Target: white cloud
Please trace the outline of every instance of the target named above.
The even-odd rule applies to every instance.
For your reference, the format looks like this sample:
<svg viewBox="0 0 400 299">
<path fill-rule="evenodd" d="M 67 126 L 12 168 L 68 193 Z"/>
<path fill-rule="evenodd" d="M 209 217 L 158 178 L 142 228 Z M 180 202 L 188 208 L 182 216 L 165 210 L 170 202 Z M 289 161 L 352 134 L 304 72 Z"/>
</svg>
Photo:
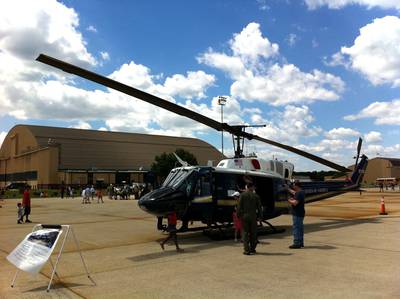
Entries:
<svg viewBox="0 0 400 299">
<path fill-rule="evenodd" d="M 356 151 L 356 147 L 355 142 L 343 139 L 324 139 L 319 142 L 319 145 L 324 147 L 330 151 L 327 153 L 337 152 L 346 149 L 350 149 Z"/>
<path fill-rule="evenodd" d="M 349 120 L 354 120 L 366 118 L 375 118 L 375 124 L 380 125 L 400 125 L 400 99 L 395 99 L 389 102 L 376 102 L 372 103 L 358 113 L 354 115 L 349 115 L 344 117 L 344 119 Z"/>
<path fill-rule="evenodd" d="M 230 43 L 232 55 L 216 52 L 210 49 L 198 57 L 198 61 L 226 72 L 234 81 L 231 87 L 231 95 L 246 101 L 259 101 L 278 106 L 296 103 L 310 103 L 318 100 L 329 101 L 333 101 L 339 99 L 339 94 L 344 90 L 345 84 L 340 78 L 328 73 L 324 73 L 318 70 L 314 70 L 310 73 L 303 72 L 293 64 L 282 64 L 274 63 L 273 59 L 278 56 L 279 45 L 270 42 L 267 38 L 262 36 L 259 25 L 255 23 L 250 23 L 239 34 L 235 34 Z"/>
<path fill-rule="evenodd" d="M 91 25 L 87 27 L 86 30 L 92 32 L 97 33 L 97 29 L 92 25 Z"/>
<path fill-rule="evenodd" d="M 323 61 L 325 65 L 334 67 L 335 66 L 343 65 L 344 67 L 349 68 L 350 68 L 350 63 L 345 57 L 342 53 L 338 52 L 334 54 L 333 54 L 329 60 L 327 57 L 324 57 Z"/>
<path fill-rule="evenodd" d="M 104 121 L 108 129 L 144 132 L 167 132 L 175 123 L 180 125 L 174 130 L 174 135 L 192 135 L 192 131 L 203 132 L 208 129 L 194 122 L 115 91 L 107 89 L 101 90 L 86 90 L 76 87 L 74 82 L 63 73 L 34 61 L 37 55 L 42 52 L 84 67 L 94 66 L 99 64 L 88 51 L 82 36 L 78 30 L 79 18 L 75 11 L 55 1 L 46 0 L 33 3 L 24 1 L 25 10 L 17 9 L 23 5 L 19 0 L 3 6 L 0 12 L 0 116 L 11 115 L 18 119 L 50 119 L 76 123 L 73 127 L 89 129 L 91 121 L 100 119 Z M 151 70 L 147 67 L 130 61 L 111 73 L 110 77 L 161 97 L 172 102 L 177 102 L 172 96 L 180 96 L 188 99 L 204 97 L 206 89 L 214 83 L 215 77 L 202 71 L 192 71 L 184 75 L 177 74 L 166 78 L 162 84 L 155 81 L 162 80 L 163 76 L 151 74 Z M 182 105 L 188 105 L 192 109 L 219 119 L 219 110 L 215 107 L 187 102 Z M 109 57 L 107 52 L 101 52 L 103 60 Z M 236 116 L 241 114 L 240 108 L 235 110 Z M 234 100 L 227 107 L 232 107 Z"/>
<path fill-rule="evenodd" d="M 78 16 L 75 11 L 54 0 L 32 1 L 15 0 L 3 3 L 0 12 L 0 47 L 4 56 L 21 59 L 26 65 L 32 67 L 33 60 L 42 52 L 85 66 L 94 65 L 97 63 L 95 59 L 87 50 L 82 35 L 77 29 L 79 22 Z"/>
<path fill-rule="evenodd" d="M 378 7 L 388 9 L 393 8 L 400 9 L 400 4 L 398 0 L 305 0 L 306 5 L 310 9 L 316 9 L 322 6 L 326 6 L 331 9 L 339 9 L 345 6 L 350 5 L 361 5 L 369 7 L 367 8 Z"/>
<path fill-rule="evenodd" d="M 0 133 L 0 149 L 1 147 L 1 146 L 7 134 L 8 133 L 3 131 L 1 132 Z"/>
<path fill-rule="evenodd" d="M 265 10 L 269 10 L 270 8 L 270 6 L 268 5 L 266 0 L 256 0 L 257 3 L 259 7 L 259 9 L 265 11 Z"/>
<path fill-rule="evenodd" d="M 337 100 L 339 97 L 338 93 L 344 91 L 344 82 L 339 78 L 335 76 L 315 70 L 311 73 L 307 73 L 301 72 L 294 64 L 286 64 L 282 66 L 275 64 L 269 68 L 265 75 L 261 76 L 250 74 L 242 77 L 231 85 L 231 94 L 244 100 L 249 101 L 262 101 L 276 106 L 285 105 L 293 103 L 311 103 L 318 100 L 329 101 Z"/>
<path fill-rule="evenodd" d="M 147 89 L 156 84 L 153 81 L 153 76 L 149 73 L 151 72 L 149 68 L 143 65 L 134 63 L 133 61 L 129 62 L 130 63 L 125 63 L 118 69 L 108 76 L 110 78 L 120 82 L 134 87 L 140 89 Z"/>
<path fill-rule="evenodd" d="M 355 39 L 354 44 L 350 47 L 342 47 L 340 53 L 333 55 L 333 62 L 344 64 L 364 75 L 373 85 L 390 84 L 394 87 L 400 87 L 400 81 L 400 18 L 395 16 L 387 16 L 385 17 L 376 19 L 371 23 L 361 28 L 359 36 Z M 346 63 L 342 60 L 346 58 Z"/>
<path fill-rule="evenodd" d="M 106 61 L 110 60 L 110 56 L 108 52 L 102 51 L 100 53 L 102 60 Z"/>
<path fill-rule="evenodd" d="M 296 44 L 299 39 L 299 38 L 296 34 L 292 33 L 290 33 L 288 37 L 286 39 L 287 42 L 290 47 L 292 47 Z"/>
<path fill-rule="evenodd" d="M 385 147 L 381 145 L 373 144 L 367 146 L 363 152 L 369 157 L 374 157 L 378 156 L 381 157 L 396 158 L 400 158 L 400 143 L 399 145 L 398 143 L 393 145 Z"/>
<path fill-rule="evenodd" d="M 166 78 L 164 86 L 166 93 L 172 96 L 178 95 L 184 98 L 190 99 L 197 98 L 201 99 L 206 97 L 205 92 L 209 86 L 212 86 L 215 81 L 215 76 L 206 73 L 202 71 L 192 72 L 188 72 L 186 77 L 182 75 L 178 74 L 174 75 L 171 77 Z"/>
<path fill-rule="evenodd" d="M 256 115 L 254 119 L 260 124 L 266 124 L 266 127 L 256 128 L 252 130 L 254 134 L 276 141 L 293 145 L 299 143 L 303 138 L 318 136 L 322 131 L 322 129 L 313 125 L 314 119 L 310 110 L 306 105 L 299 106 L 287 105 L 282 112 L 274 112 L 274 116 L 268 120 L 264 119 L 259 115 Z"/>
<path fill-rule="evenodd" d="M 227 55 L 223 53 L 219 53 L 215 52 L 210 48 L 206 53 L 204 53 L 199 57 L 197 58 L 200 63 L 203 63 L 211 66 L 221 70 L 227 73 L 230 77 L 234 79 L 238 79 L 242 76 L 245 76 L 247 71 L 245 66 L 243 62 L 240 57 L 236 57 Z"/>
<path fill-rule="evenodd" d="M 372 131 L 364 135 L 365 142 L 370 143 L 381 142 L 382 140 L 382 134 L 380 132 Z"/>
<path fill-rule="evenodd" d="M 330 139 L 337 139 L 351 137 L 359 136 L 360 134 L 361 133 L 357 131 L 349 128 L 345 128 L 341 127 L 339 128 L 335 128 L 325 133 L 325 136 Z"/>
<path fill-rule="evenodd" d="M 245 61 L 254 62 L 260 57 L 268 58 L 277 55 L 279 51 L 279 45 L 272 43 L 267 38 L 263 38 L 260 29 L 260 25 L 256 23 L 250 23 L 240 32 L 242 33 L 234 34 L 234 39 L 230 41 L 231 48 L 233 52 L 234 56 L 241 57 Z"/>
<path fill-rule="evenodd" d="M 70 127 L 70 128 L 81 129 L 92 129 L 92 126 L 87 122 L 82 121 L 78 121 L 78 123 L 71 126 Z"/>
</svg>

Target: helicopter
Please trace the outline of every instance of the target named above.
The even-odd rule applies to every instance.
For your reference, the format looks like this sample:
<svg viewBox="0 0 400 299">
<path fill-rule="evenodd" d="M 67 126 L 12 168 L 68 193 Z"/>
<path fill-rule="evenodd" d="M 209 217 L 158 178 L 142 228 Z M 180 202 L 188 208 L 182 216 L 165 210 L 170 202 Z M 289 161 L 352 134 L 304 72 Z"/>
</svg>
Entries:
<svg viewBox="0 0 400 299">
<path fill-rule="evenodd" d="M 242 153 L 245 139 L 258 141 L 284 149 L 344 173 L 352 173 L 348 179 L 337 181 L 303 182 L 302 187 L 306 194 L 306 202 L 311 202 L 335 196 L 348 191 L 358 190 L 368 163 L 368 158 L 362 154 L 359 162 L 362 141 L 360 137 L 357 148 L 356 162 L 353 170 L 296 148 L 246 132 L 247 125 L 231 125 L 219 122 L 193 111 L 158 97 L 106 77 L 41 53 L 36 60 L 64 71 L 100 84 L 180 115 L 194 120 L 218 131 L 224 131 L 230 133 L 233 139 L 234 157 L 221 160 L 216 167 L 208 166 L 191 166 L 181 160 L 182 166 L 173 169 L 159 188 L 143 196 L 138 202 L 139 207 L 148 213 L 158 217 L 157 228 L 163 231 L 162 218 L 173 209 L 182 223 L 181 231 L 188 231 L 188 222 L 199 221 L 205 224 L 207 228 L 231 223 L 233 210 L 237 203 L 233 195 L 237 191 L 242 191 L 248 182 L 252 182 L 256 187 L 256 191 L 261 198 L 263 209 L 261 221 L 269 225 L 272 229 L 277 231 L 267 220 L 280 216 L 288 210 L 287 200 L 289 196 L 288 186 L 292 180 L 294 165 L 286 161 L 266 160 L 255 157 L 247 157 Z"/>
</svg>

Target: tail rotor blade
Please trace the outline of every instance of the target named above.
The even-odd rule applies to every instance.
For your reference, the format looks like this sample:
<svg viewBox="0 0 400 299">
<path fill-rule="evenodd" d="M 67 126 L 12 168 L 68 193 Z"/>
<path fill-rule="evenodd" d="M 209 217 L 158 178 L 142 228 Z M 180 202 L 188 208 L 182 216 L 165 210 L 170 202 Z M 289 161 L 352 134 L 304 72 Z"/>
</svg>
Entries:
<svg viewBox="0 0 400 299">
<path fill-rule="evenodd" d="M 356 157 L 355 168 L 358 164 L 358 162 L 360 154 L 362 143 L 362 138 L 360 137 L 358 141 L 357 149 L 357 153 Z"/>
</svg>

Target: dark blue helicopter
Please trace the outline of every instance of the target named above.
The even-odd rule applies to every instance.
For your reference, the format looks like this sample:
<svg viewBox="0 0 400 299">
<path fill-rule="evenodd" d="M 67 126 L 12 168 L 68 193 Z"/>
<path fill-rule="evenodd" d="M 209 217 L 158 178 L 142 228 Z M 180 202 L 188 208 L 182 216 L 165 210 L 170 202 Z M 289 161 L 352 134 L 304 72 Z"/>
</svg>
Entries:
<svg viewBox="0 0 400 299">
<path fill-rule="evenodd" d="M 337 170 L 343 173 L 352 172 L 351 178 L 340 181 L 308 182 L 303 184 L 303 189 L 307 195 L 307 202 L 320 200 L 353 190 L 358 190 L 368 163 L 368 158 L 363 154 L 359 160 L 362 141 L 360 137 L 357 149 L 356 163 L 353 170 L 347 168 L 294 147 L 285 145 L 244 131 L 247 126 L 232 126 L 225 123 L 221 123 L 195 112 L 145 92 L 87 70 L 43 54 L 41 54 L 36 60 L 124 93 L 182 116 L 187 117 L 219 131 L 225 131 L 231 133 L 233 137 L 235 154 L 234 158 L 222 160 L 216 167 L 196 166 L 185 166 L 173 169 L 160 188 L 149 193 L 140 199 L 138 203 L 140 207 L 147 212 L 158 217 L 158 228 L 163 230 L 162 217 L 172 210 L 176 211 L 183 224 L 183 230 L 187 229 L 188 221 L 201 221 L 209 227 L 215 224 L 231 223 L 232 217 L 232 212 L 236 202 L 232 195 L 236 191 L 244 189 L 246 183 L 250 181 L 256 185 L 256 191 L 262 199 L 263 211 L 263 221 L 279 216 L 287 210 L 288 186 L 292 178 L 293 165 L 287 162 L 272 160 L 268 161 L 243 155 L 243 145 L 245 139 L 256 140 L 287 150 Z"/>
</svg>

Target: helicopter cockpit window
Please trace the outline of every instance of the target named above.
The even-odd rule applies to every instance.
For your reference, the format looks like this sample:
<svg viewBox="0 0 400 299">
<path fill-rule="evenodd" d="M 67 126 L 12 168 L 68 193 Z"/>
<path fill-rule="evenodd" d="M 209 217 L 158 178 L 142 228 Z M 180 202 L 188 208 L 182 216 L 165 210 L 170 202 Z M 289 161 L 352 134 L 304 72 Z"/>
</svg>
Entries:
<svg viewBox="0 0 400 299">
<path fill-rule="evenodd" d="M 187 169 L 176 169 L 172 171 L 171 172 L 166 179 L 163 184 L 163 187 L 171 187 L 176 188 L 190 175 L 192 171 Z"/>
</svg>

